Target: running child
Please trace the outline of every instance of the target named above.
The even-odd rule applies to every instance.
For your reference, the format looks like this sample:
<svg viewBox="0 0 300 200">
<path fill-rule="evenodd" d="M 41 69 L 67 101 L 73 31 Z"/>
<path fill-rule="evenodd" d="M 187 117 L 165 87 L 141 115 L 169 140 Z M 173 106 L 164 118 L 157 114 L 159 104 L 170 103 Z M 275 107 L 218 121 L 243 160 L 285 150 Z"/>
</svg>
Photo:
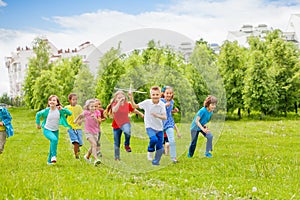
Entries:
<svg viewBox="0 0 300 200">
<path fill-rule="evenodd" d="M 71 127 L 72 128 L 68 129 L 68 133 L 70 138 L 71 143 L 73 144 L 73 148 L 74 154 L 76 159 L 79 159 L 79 148 L 83 145 L 82 134 L 82 128 L 81 123 L 75 124 L 74 121 L 83 111 L 82 107 L 79 105 L 77 103 L 78 98 L 76 94 L 74 93 L 72 93 L 68 95 L 68 100 L 70 104 L 64 107 L 66 108 L 72 112 L 72 115 L 71 115 L 67 117 L 67 121 L 68 123 Z"/>
<path fill-rule="evenodd" d="M 50 141 L 50 150 L 48 156 L 47 164 L 52 165 L 50 164 L 55 164 L 57 161 L 57 148 L 59 136 L 59 125 L 62 125 L 66 127 L 71 128 L 71 126 L 67 123 L 66 116 L 71 116 L 72 112 L 65 108 L 63 108 L 57 96 L 55 95 L 51 95 L 48 99 L 48 107 L 36 113 L 36 127 L 39 129 L 43 128 L 43 133 L 46 138 Z M 40 119 L 42 116 L 43 120 L 43 121 L 41 125 L 40 124 Z"/>
<path fill-rule="evenodd" d="M 99 135 L 100 130 L 99 121 L 99 117 L 95 111 L 95 101 L 92 99 L 88 99 L 90 100 L 87 100 L 84 107 L 84 111 L 74 120 L 74 123 L 81 123 L 83 119 L 84 120 L 85 120 L 84 126 L 84 130 L 86 138 L 89 142 L 91 146 L 90 147 L 87 153 L 84 157 L 85 161 L 92 162 L 90 157 L 91 155 L 95 158 L 94 165 L 97 166 L 102 162 L 98 159 L 97 152 L 97 142 Z"/>
<path fill-rule="evenodd" d="M 189 149 L 188 156 L 189 158 L 193 157 L 196 147 L 199 133 L 201 132 L 203 136 L 207 138 L 205 157 L 210 158 L 212 157 L 211 150 L 212 152 L 212 144 L 213 136 L 211 132 L 208 128 L 207 124 L 210 120 L 214 110 L 216 108 L 217 102 L 217 98 L 213 96 L 209 95 L 205 100 L 202 108 L 198 111 L 193 120 L 190 128 L 191 134 L 191 143 Z"/>
<path fill-rule="evenodd" d="M 2 154 L 4 150 L 4 147 L 6 142 L 6 138 L 8 138 L 14 135 L 14 132 L 13 127 L 11 123 L 12 118 L 8 110 L 4 107 L 0 106 L 0 154 Z"/>
<path fill-rule="evenodd" d="M 113 118 L 112 126 L 113 130 L 114 138 L 114 154 L 115 160 L 120 160 L 120 148 L 121 138 L 122 132 L 124 132 L 125 138 L 124 147 L 127 152 L 131 152 L 132 151 L 130 145 L 131 131 L 131 127 L 130 120 L 128 116 L 129 113 L 133 112 L 142 116 L 143 118 L 143 114 L 138 111 L 129 103 L 128 102 L 125 93 L 122 91 L 117 91 L 112 99 L 110 104 L 107 107 L 105 111 L 105 115 Z"/>
<path fill-rule="evenodd" d="M 137 104 L 134 101 L 133 96 L 130 92 L 129 95 L 133 108 L 140 108 L 144 110 L 145 112 L 144 116 L 144 120 L 146 131 L 149 137 L 148 154 L 148 160 L 152 160 L 152 165 L 158 165 L 160 164 L 160 160 L 164 150 L 163 147 L 163 123 L 162 121 L 167 119 L 165 104 L 161 101 L 160 100 L 160 87 L 156 86 L 152 86 L 150 90 L 150 95 L 151 99 L 147 99 Z M 154 159 L 153 158 L 153 152 L 156 151 Z"/>
</svg>

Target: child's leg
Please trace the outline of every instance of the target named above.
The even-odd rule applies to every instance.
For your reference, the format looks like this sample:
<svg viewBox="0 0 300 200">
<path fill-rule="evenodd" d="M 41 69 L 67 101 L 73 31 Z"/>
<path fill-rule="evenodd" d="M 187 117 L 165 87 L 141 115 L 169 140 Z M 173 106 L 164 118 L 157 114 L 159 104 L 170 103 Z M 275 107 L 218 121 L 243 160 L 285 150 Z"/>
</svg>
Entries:
<svg viewBox="0 0 300 200">
<path fill-rule="evenodd" d="M 48 157 L 48 163 L 51 163 L 51 159 L 52 157 L 57 155 L 57 151 L 58 137 L 58 131 L 51 131 L 47 129 L 45 129 L 45 127 L 43 132 L 45 137 L 50 140 L 50 149 Z"/>
<path fill-rule="evenodd" d="M 73 145 L 75 157 L 78 159 L 79 157 L 79 152 L 78 154 L 79 148 L 79 143 L 75 142 L 74 141 Z"/>
<path fill-rule="evenodd" d="M 122 131 L 121 129 L 113 129 L 114 137 L 114 147 L 115 159 L 120 159 L 120 143 Z"/>
<path fill-rule="evenodd" d="M 207 138 L 206 149 L 206 153 L 207 153 L 211 151 L 212 151 L 212 146 L 213 134 L 210 132 L 204 136 Z"/>
<path fill-rule="evenodd" d="M 170 147 L 170 156 L 172 160 L 175 159 L 176 159 L 176 147 L 174 133 L 174 129 L 172 128 L 168 128 L 166 131 L 167 136 L 169 141 Z"/>
<path fill-rule="evenodd" d="M 199 133 L 199 131 L 197 131 L 191 130 L 191 144 L 190 144 L 188 156 L 191 157 L 193 157 L 195 149 L 196 149 L 197 142 Z"/>
<path fill-rule="evenodd" d="M 154 152 L 155 150 L 155 145 L 157 144 L 158 140 L 157 135 L 156 137 L 156 132 L 152 129 L 151 128 L 147 128 L 146 130 L 149 138 L 150 139 L 148 147 L 148 152 Z"/>
<path fill-rule="evenodd" d="M 97 142 L 97 154 L 100 154 L 100 147 L 101 145 L 100 144 L 101 132 L 99 132 Z"/>
<path fill-rule="evenodd" d="M 127 124 L 122 125 L 121 129 L 124 133 L 125 137 L 125 140 L 124 145 L 127 152 L 131 152 L 130 144 L 131 132 L 131 127 L 130 123 L 125 123 Z"/>
<path fill-rule="evenodd" d="M 7 137 L 6 131 L 0 131 L 0 154 L 4 151 L 4 147 L 6 142 L 6 135 Z"/>
<path fill-rule="evenodd" d="M 164 150 L 163 145 L 163 131 L 160 131 L 156 133 L 157 138 L 156 149 L 155 157 L 153 161 L 152 162 L 153 165 L 159 165 L 160 160 Z"/>
<path fill-rule="evenodd" d="M 96 160 L 98 159 L 97 154 L 97 137 L 99 136 L 94 137 L 92 134 L 88 139 L 88 140 L 90 143 L 91 147 L 90 150 L 91 148 L 91 153 L 95 159 Z"/>
</svg>

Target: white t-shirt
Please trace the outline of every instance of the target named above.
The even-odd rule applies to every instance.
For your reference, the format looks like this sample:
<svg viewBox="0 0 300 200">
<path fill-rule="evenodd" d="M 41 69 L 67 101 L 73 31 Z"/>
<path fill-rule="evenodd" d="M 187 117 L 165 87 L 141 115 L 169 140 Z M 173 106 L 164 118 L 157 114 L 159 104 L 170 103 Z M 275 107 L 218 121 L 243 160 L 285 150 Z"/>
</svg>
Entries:
<svg viewBox="0 0 300 200">
<path fill-rule="evenodd" d="M 52 131 L 57 131 L 59 128 L 60 113 L 59 113 L 58 109 L 52 110 L 50 108 L 49 113 L 46 120 L 45 128 Z"/>
<path fill-rule="evenodd" d="M 166 114 L 165 104 L 161 101 L 160 100 L 158 104 L 154 104 L 151 99 L 148 99 L 138 103 L 139 108 L 143 109 L 145 111 L 144 115 L 144 119 L 145 127 L 147 128 L 151 128 L 157 131 L 162 131 L 163 129 L 163 123 L 161 119 L 155 117 L 150 113 L 156 113 L 161 115 Z"/>
</svg>

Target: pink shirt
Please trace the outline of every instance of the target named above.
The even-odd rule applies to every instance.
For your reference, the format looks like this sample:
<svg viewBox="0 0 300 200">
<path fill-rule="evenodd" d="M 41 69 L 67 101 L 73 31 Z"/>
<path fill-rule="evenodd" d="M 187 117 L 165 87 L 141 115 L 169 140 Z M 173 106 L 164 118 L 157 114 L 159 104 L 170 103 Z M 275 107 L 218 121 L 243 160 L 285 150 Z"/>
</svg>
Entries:
<svg viewBox="0 0 300 200">
<path fill-rule="evenodd" d="M 85 119 L 85 128 L 84 126 L 85 133 L 96 134 L 98 134 L 100 131 L 100 127 L 97 119 L 94 119 L 99 117 L 99 113 L 97 112 L 91 113 L 90 111 L 86 110 L 83 111 L 83 112 Z M 93 116 L 95 117 L 92 117 Z"/>
</svg>

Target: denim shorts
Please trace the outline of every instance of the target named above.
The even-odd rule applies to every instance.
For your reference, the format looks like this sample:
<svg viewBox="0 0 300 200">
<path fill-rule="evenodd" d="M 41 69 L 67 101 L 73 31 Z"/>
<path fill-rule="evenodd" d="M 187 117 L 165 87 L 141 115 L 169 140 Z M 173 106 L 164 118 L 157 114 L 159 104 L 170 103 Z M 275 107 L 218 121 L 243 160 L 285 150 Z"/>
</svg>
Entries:
<svg viewBox="0 0 300 200">
<path fill-rule="evenodd" d="M 81 146 L 83 145 L 82 134 L 82 130 L 80 129 L 68 129 L 68 135 L 69 133 L 71 143 L 74 144 L 75 142 L 79 144 Z"/>
</svg>

